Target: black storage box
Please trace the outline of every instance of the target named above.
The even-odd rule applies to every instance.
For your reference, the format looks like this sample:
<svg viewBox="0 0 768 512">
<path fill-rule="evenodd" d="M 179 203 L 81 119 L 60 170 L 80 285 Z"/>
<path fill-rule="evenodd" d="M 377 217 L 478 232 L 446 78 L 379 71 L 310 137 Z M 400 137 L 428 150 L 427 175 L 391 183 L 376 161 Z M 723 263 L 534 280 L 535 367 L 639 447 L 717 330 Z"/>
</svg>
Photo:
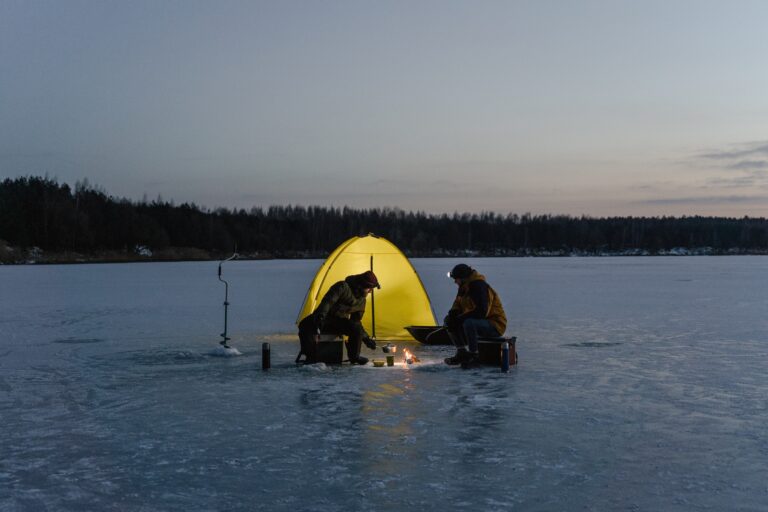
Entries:
<svg viewBox="0 0 768 512">
<path fill-rule="evenodd" d="M 317 347 L 317 361 L 327 364 L 341 364 L 343 360 L 343 338 L 333 335 L 321 335 L 318 336 Z"/>
</svg>

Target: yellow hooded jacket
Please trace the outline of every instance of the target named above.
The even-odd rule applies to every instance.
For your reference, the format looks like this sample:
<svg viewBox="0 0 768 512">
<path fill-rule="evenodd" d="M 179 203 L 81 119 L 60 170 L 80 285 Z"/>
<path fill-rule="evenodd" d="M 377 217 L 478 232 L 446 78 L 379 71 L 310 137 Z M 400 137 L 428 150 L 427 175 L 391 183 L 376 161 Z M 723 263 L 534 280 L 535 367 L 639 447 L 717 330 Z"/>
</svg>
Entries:
<svg viewBox="0 0 768 512">
<path fill-rule="evenodd" d="M 456 298 L 450 310 L 455 311 L 462 315 L 485 318 L 492 324 L 502 336 L 506 329 L 507 319 L 500 298 L 493 288 L 485 282 L 485 277 L 474 270 L 471 275 L 465 279 L 459 288 Z M 487 310 L 483 312 L 476 312 L 477 305 L 470 295 L 470 284 L 476 281 L 483 281 L 485 291 L 488 295 L 487 306 Z M 468 314 L 476 313 L 472 315 Z"/>
</svg>

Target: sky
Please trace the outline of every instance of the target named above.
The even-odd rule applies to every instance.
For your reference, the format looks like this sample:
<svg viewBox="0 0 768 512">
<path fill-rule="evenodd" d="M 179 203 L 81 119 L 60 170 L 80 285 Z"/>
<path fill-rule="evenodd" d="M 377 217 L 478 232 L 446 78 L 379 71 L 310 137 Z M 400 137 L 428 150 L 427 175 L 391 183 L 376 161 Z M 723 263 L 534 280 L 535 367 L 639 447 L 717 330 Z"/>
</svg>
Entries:
<svg viewBox="0 0 768 512">
<path fill-rule="evenodd" d="M 71 185 L 86 178 L 114 196 L 192 202 L 205 207 L 247 208 L 278 204 L 398 208 L 432 213 L 479 212 L 590 215 L 683 215 L 768 216 L 768 39 L 765 35 L 768 2 L 691 0 L 597 1 L 393 1 L 212 1 L 0 0 L 0 179 L 44 174 Z"/>
</svg>

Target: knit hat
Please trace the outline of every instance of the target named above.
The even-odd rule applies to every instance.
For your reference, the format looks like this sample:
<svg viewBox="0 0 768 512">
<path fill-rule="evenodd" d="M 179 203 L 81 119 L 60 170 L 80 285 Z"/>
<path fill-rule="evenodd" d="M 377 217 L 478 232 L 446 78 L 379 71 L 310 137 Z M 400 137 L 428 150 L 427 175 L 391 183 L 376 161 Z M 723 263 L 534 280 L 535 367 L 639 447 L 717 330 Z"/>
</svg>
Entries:
<svg viewBox="0 0 768 512">
<path fill-rule="evenodd" d="M 376 276 L 372 271 L 367 271 L 358 275 L 360 285 L 364 288 L 376 288 L 381 289 L 380 285 Z"/>
<path fill-rule="evenodd" d="M 470 276 L 473 271 L 472 268 L 465 264 L 457 264 L 448 274 L 448 276 L 454 279 L 464 279 Z"/>
</svg>

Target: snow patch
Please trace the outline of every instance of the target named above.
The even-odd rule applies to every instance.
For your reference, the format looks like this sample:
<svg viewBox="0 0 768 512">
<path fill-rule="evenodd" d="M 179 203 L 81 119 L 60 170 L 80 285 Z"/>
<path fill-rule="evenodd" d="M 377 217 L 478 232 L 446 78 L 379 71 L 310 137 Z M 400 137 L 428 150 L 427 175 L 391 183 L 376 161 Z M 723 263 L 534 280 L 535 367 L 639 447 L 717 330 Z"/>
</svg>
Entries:
<svg viewBox="0 0 768 512">
<path fill-rule="evenodd" d="M 306 364 L 299 366 L 299 371 L 318 372 L 327 371 L 329 368 L 325 363 L 319 362 L 319 363 L 310 364 Z"/>
<path fill-rule="evenodd" d="M 237 348 L 231 347 L 218 346 L 210 351 L 208 355 L 216 357 L 232 357 L 242 355 L 242 354 Z"/>
</svg>

